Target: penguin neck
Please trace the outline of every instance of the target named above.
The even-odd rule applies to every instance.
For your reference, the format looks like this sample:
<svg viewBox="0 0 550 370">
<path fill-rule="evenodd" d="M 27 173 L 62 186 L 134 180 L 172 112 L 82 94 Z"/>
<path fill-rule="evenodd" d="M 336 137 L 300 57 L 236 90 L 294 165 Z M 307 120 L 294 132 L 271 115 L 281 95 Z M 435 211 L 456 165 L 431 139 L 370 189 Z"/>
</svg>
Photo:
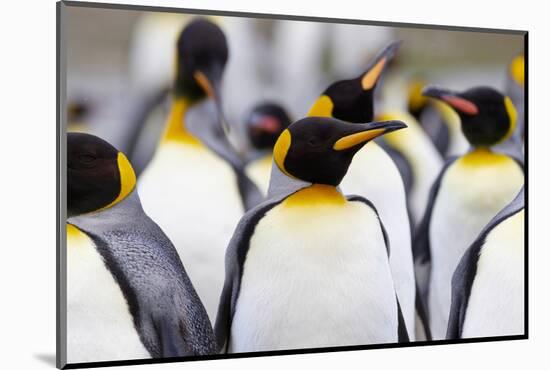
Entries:
<svg viewBox="0 0 550 370">
<path fill-rule="evenodd" d="M 271 173 L 267 197 L 269 199 L 273 199 L 290 195 L 304 188 L 308 187 L 312 185 L 312 183 L 308 182 L 295 178 L 290 177 L 281 171 L 273 157 L 271 167 Z"/>
<path fill-rule="evenodd" d="M 180 96 L 174 96 L 171 105 L 164 133 L 162 137 L 161 143 L 173 142 L 177 143 L 200 146 L 202 145 L 201 141 L 190 132 L 187 127 L 185 121 L 185 116 L 189 109 L 191 104 L 187 98 Z"/>
<path fill-rule="evenodd" d="M 88 213 L 71 217 L 67 219 L 67 223 L 71 224 L 84 231 L 93 232 L 105 231 L 118 229 L 121 225 L 126 226 L 137 221 L 145 215 L 139 197 L 135 188 L 130 194 L 122 200 L 111 207 Z"/>
<path fill-rule="evenodd" d="M 285 201 L 285 205 L 292 207 L 296 206 L 329 205 L 340 206 L 346 204 L 346 198 L 338 188 L 332 185 L 320 184 L 315 183 L 300 190 L 288 197 Z"/>
<path fill-rule="evenodd" d="M 460 163 L 464 165 L 475 166 L 481 166 L 493 164 L 497 164 L 500 162 L 509 160 L 509 157 L 503 154 L 497 153 L 492 151 L 490 147 L 486 146 L 477 146 L 469 152 L 462 157 Z"/>
</svg>

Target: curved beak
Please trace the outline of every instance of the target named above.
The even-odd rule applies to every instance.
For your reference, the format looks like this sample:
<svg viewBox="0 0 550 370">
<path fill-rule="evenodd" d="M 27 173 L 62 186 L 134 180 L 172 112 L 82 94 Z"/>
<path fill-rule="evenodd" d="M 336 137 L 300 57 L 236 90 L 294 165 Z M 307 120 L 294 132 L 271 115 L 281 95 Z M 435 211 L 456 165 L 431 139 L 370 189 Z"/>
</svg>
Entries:
<svg viewBox="0 0 550 370">
<path fill-rule="evenodd" d="M 374 122 L 362 124 L 345 124 L 352 127 L 343 127 L 342 132 L 342 136 L 334 143 L 333 148 L 334 150 L 339 151 L 345 150 L 356 147 L 387 133 L 406 128 L 407 126 L 404 122 L 397 120 L 390 120 L 388 121 Z"/>
<path fill-rule="evenodd" d="M 222 129 L 226 135 L 229 134 L 230 130 L 228 123 L 223 112 L 221 96 L 221 82 L 223 71 L 223 66 L 215 65 L 214 66 L 195 71 L 193 75 L 196 81 L 206 93 L 208 97 L 214 101 L 218 117 L 216 117 Z"/>
<path fill-rule="evenodd" d="M 478 114 L 479 110 L 475 103 L 462 97 L 460 93 L 438 87 L 428 86 L 422 91 L 422 95 L 440 100 L 450 105 L 454 109 L 458 112 L 470 115 Z"/>
<path fill-rule="evenodd" d="M 366 70 L 361 77 L 361 83 L 363 90 L 369 90 L 374 88 L 380 77 L 385 68 L 393 58 L 403 41 L 397 41 L 390 44 L 375 57 L 370 63 Z"/>
</svg>

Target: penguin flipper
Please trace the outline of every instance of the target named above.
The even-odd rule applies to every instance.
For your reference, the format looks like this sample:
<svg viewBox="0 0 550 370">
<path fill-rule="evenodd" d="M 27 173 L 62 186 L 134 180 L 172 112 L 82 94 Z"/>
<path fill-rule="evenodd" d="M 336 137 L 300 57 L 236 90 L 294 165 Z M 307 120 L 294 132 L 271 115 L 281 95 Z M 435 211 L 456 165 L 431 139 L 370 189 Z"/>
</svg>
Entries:
<svg viewBox="0 0 550 370">
<path fill-rule="evenodd" d="M 417 296 L 424 301 L 424 307 L 426 307 L 428 289 L 431 266 L 431 257 L 429 237 L 429 227 L 433 209 L 443 177 L 449 167 L 459 156 L 454 156 L 447 160 L 432 186 L 430 190 L 428 201 L 424 215 L 418 227 L 415 231 L 413 239 L 412 248 L 417 287 L 420 292 Z"/>
<path fill-rule="evenodd" d="M 398 298 L 396 294 L 396 298 L 398 313 L 398 343 L 406 343 L 410 342 L 409 336 L 408 333 L 403 315 L 400 303 Z"/>
<path fill-rule="evenodd" d="M 171 322 L 165 317 L 158 319 L 155 323 L 155 327 L 158 333 L 158 337 L 160 342 L 161 355 L 163 358 L 178 357 L 194 354 L 192 350 L 183 339 L 183 335 L 180 331 L 180 325 Z"/>
<path fill-rule="evenodd" d="M 221 351 L 225 352 L 229 345 L 230 335 L 232 320 L 239 293 L 244 264 L 249 247 L 249 243 L 256 226 L 266 213 L 286 198 L 288 194 L 273 198 L 262 203 L 249 211 L 242 217 L 237 226 L 226 250 L 225 263 L 226 276 L 220 299 L 214 330 L 217 342 Z"/>
<path fill-rule="evenodd" d="M 253 208 L 257 205 L 261 203 L 264 198 L 261 193 L 257 186 L 246 174 L 244 170 L 240 169 L 237 172 L 237 178 L 238 186 L 241 197 L 245 211 L 247 211 Z"/>
<path fill-rule="evenodd" d="M 446 336 L 447 339 L 461 339 L 463 326 L 472 286 L 477 272 L 477 266 L 480 253 L 482 248 L 489 233 L 502 222 L 515 214 L 524 208 L 524 189 L 523 187 L 514 200 L 497 214 L 484 228 L 472 244 L 466 251 L 462 257 L 452 277 L 451 304 L 447 331 Z"/>
<path fill-rule="evenodd" d="M 418 282 L 416 282 L 416 289 L 415 306 L 416 312 L 419 318 L 423 328 L 426 342 L 432 340 L 431 330 L 429 326 L 429 321 L 427 311 L 424 300 L 420 298 L 420 290 L 418 286 Z"/>
</svg>

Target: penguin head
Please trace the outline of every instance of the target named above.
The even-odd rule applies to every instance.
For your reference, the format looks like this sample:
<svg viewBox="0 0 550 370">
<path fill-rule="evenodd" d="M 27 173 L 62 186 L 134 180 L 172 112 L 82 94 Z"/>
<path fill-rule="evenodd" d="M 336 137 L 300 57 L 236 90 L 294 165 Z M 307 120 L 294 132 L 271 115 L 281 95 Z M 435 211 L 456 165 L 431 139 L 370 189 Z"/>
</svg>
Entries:
<svg viewBox="0 0 550 370">
<path fill-rule="evenodd" d="M 81 133 L 67 133 L 67 205 L 68 217 L 74 216 L 99 210 L 113 206 L 125 198 L 135 188 L 136 178 L 133 168 L 125 155 L 117 150 L 107 142 L 93 135 Z"/>
<path fill-rule="evenodd" d="M 221 29 L 210 21 L 203 18 L 197 18 L 191 22 L 182 30 L 177 41 L 176 64 L 176 77 L 174 89 L 175 94 L 184 96 L 192 101 L 201 99 L 207 96 L 213 98 L 219 97 L 219 88 L 222 76 L 228 57 L 228 48 L 225 36 Z"/>
<path fill-rule="evenodd" d="M 176 74 L 173 92 L 176 97 L 184 97 L 191 104 L 207 99 L 212 99 L 215 105 L 220 124 L 227 133 L 229 128 L 224 117 L 221 100 L 220 87 L 224 69 L 228 59 L 228 47 L 226 38 L 222 30 L 214 23 L 204 18 L 197 18 L 189 23 L 181 32 L 177 41 L 176 62 Z"/>
<path fill-rule="evenodd" d="M 384 49 L 370 64 L 364 73 L 354 79 L 338 81 L 330 85 L 314 103 L 310 109 L 308 116 L 332 117 L 349 122 L 355 123 L 368 122 L 372 121 L 374 113 L 373 102 L 374 104 L 374 90 L 382 73 L 395 54 L 401 43 L 402 42 L 394 42 Z"/>
<path fill-rule="evenodd" d="M 290 124 L 290 119 L 284 108 L 277 104 L 269 102 L 265 102 L 254 107 L 247 117 L 246 124 L 248 134 L 250 141 L 255 148 L 260 150 L 265 149 L 271 149 L 279 136 Z"/>
<path fill-rule="evenodd" d="M 444 89 L 433 87 L 428 87 L 423 91 L 423 95 L 443 101 L 456 111 L 461 120 L 461 127 L 464 134 L 467 139 L 474 147 L 485 146 L 492 146 L 507 139 L 514 131 L 516 124 L 517 115 L 516 110 L 510 98 L 503 95 L 495 89 L 488 87 L 478 87 L 467 90 L 463 92 L 456 92 Z"/>
<path fill-rule="evenodd" d="M 338 186 L 346 173 L 355 153 L 369 141 L 383 134 L 407 127 L 402 121 L 375 122 L 359 124 L 355 124 L 332 118 L 318 117 L 307 117 L 295 122 L 282 132 L 274 147 L 274 160 L 279 169 L 288 176 L 312 183 Z"/>
</svg>

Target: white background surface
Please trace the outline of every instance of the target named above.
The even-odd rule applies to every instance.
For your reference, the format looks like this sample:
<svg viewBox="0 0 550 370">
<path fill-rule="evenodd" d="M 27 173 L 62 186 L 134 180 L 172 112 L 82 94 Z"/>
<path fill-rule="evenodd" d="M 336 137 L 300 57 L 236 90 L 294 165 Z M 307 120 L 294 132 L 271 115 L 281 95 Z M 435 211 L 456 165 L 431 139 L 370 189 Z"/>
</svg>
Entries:
<svg viewBox="0 0 550 370">
<path fill-rule="evenodd" d="M 0 54 L 0 90 L 1 94 L 0 115 L 0 270 L 2 293 L 0 312 L 1 367 L 7 369 L 53 368 L 55 352 L 55 96 L 55 2 L 51 0 L 4 1 L 2 12 Z M 549 188 L 548 141 L 550 137 L 550 95 L 548 91 L 549 47 L 548 11 L 543 2 L 530 3 L 516 1 L 506 4 L 501 1 L 425 1 L 411 0 L 388 2 L 341 0 L 333 2 L 284 0 L 270 1 L 237 0 L 225 1 L 204 0 L 200 1 L 167 0 L 133 1 L 128 3 L 240 11 L 451 25 L 522 29 L 530 30 L 529 66 L 530 154 L 529 234 L 530 238 L 530 339 L 526 341 L 502 342 L 350 352 L 141 366 L 135 369 L 241 369 L 298 367 L 333 368 L 393 368 L 456 369 L 489 367 L 498 369 L 538 368 L 547 367 L 549 316 L 550 249 L 547 236 L 549 219 L 545 207 L 550 207 Z"/>
</svg>

